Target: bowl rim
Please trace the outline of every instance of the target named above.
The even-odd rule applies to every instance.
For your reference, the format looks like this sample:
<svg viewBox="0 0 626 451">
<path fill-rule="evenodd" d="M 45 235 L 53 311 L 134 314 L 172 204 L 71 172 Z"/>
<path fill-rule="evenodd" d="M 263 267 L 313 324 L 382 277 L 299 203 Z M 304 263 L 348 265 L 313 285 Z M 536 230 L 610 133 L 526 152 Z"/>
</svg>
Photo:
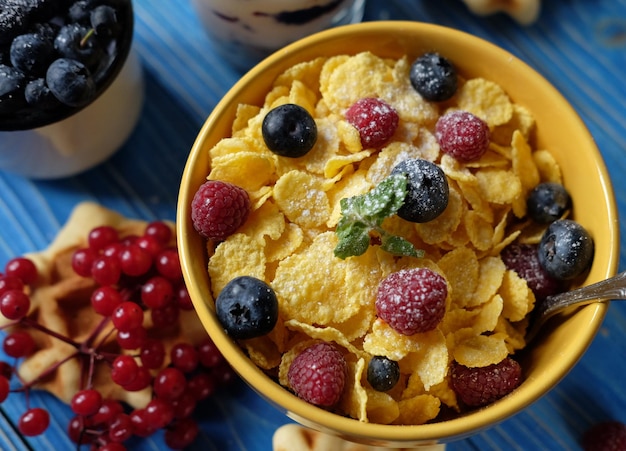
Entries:
<svg viewBox="0 0 626 451">
<path fill-rule="evenodd" d="M 278 384 L 252 363 L 237 344 L 226 336 L 204 299 L 207 294 L 198 287 L 196 280 L 208 280 L 206 268 L 202 268 L 203 276 L 193 260 L 194 230 L 190 220 L 190 205 L 193 194 L 199 185 L 190 188 L 195 166 L 203 149 L 203 143 L 247 85 L 262 73 L 270 71 L 275 78 L 285 68 L 280 63 L 294 57 L 303 48 L 312 48 L 322 42 L 353 38 L 361 33 L 382 35 L 408 29 L 440 38 L 458 40 L 481 46 L 482 51 L 495 55 L 526 75 L 531 75 L 536 83 L 567 111 L 572 113 L 570 119 L 576 122 L 587 139 L 583 145 L 593 152 L 608 214 L 612 237 L 608 260 L 603 264 L 601 277 L 606 278 L 615 275 L 619 261 L 619 229 L 615 199 L 609 175 L 599 150 L 581 118 L 563 96 L 537 71 L 504 49 L 474 35 L 439 25 L 408 21 L 377 21 L 342 26 L 306 37 L 272 54 L 241 77 L 217 104 L 203 125 L 192 147 L 182 175 L 176 222 L 179 252 L 184 278 L 201 321 L 218 348 L 225 354 L 235 371 L 256 391 L 286 413 L 289 417 L 306 426 L 365 443 L 393 443 L 414 444 L 437 443 L 464 438 L 496 424 L 518 413 L 541 397 L 561 380 L 582 356 L 600 327 L 609 305 L 605 302 L 592 304 L 578 310 L 575 314 L 588 316 L 589 328 L 580 331 L 577 352 L 559 371 L 520 386 L 516 391 L 525 391 L 516 401 L 506 397 L 482 409 L 449 420 L 414 426 L 386 425 L 362 422 L 325 411 L 303 401 Z M 250 380 L 255 380 L 256 386 L 251 385 Z"/>
</svg>

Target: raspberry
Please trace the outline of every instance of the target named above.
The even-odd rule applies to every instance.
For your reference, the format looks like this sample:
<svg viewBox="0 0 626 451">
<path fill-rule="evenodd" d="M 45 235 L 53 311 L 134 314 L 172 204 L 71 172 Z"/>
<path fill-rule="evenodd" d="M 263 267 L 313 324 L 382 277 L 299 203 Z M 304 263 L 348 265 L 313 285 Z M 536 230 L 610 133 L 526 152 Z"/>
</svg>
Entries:
<svg viewBox="0 0 626 451">
<path fill-rule="evenodd" d="M 508 394 L 518 387 L 522 380 L 521 367 L 518 362 L 509 357 L 498 363 L 483 367 L 469 368 L 456 362 L 452 362 L 451 373 L 451 387 L 460 399 L 467 405 L 473 407 L 484 406 L 493 402 Z"/>
<path fill-rule="evenodd" d="M 468 162 L 476 160 L 482 156 L 486 151 L 489 145 L 490 133 L 488 126 L 483 120 L 466 111 L 452 111 L 440 117 L 436 125 L 435 135 L 442 151 L 447 154 L 462 162 Z"/>
<path fill-rule="evenodd" d="M 379 284 L 376 302 L 377 315 L 396 331 L 405 335 L 411 335 L 432 330 L 439 324 L 445 313 L 447 293 L 447 285 L 445 280 L 442 276 L 427 268 L 416 268 L 403 270 L 391 274 Z"/>
<path fill-rule="evenodd" d="M 581 440 L 582 448 L 586 451 L 617 451 L 626 449 L 626 424 L 616 421 L 605 421 L 594 425 L 585 432 Z"/>
<path fill-rule="evenodd" d="M 528 286 L 533 292 L 537 300 L 540 301 L 551 295 L 561 292 L 564 288 L 562 282 L 550 276 L 540 264 L 538 254 L 537 245 L 513 243 L 505 248 L 501 253 L 501 257 L 507 268 L 516 272 L 518 276 L 526 280 Z"/>
<path fill-rule="evenodd" d="M 250 201 L 247 192 L 242 188 L 226 182 L 211 180 L 200 186 L 192 201 L 192 217 L 193 225 L 200 235 L 207 239 L 218 241 L 222 241 L 235 232 L 246 220 L 250 210 Z"/>
<path fill-rule="evenodd" d="M 323 407 L 331 407 L 337 403 L 343 392 L 347 370 L 347 366 L 343 355 L 332 345 L 326 342 L 321 342 L 312 345 L 300 353 L 291 364 L 288 371 L 288 380 L 291 387 L 299 397 L 312 404 Z"/>
<path fill-rule="evenodd" d="M 345 119 L 359 131 L 361 140 L 362 147 L 366 149 L 373 148 L 380 148 L 389 141 L 395 132 L 398 125 L 399 119 L 397 112 L 394 108 L 381 99 L 375 98 L 363 98 L 354 103 L 345 113 Z"/>
</svg>

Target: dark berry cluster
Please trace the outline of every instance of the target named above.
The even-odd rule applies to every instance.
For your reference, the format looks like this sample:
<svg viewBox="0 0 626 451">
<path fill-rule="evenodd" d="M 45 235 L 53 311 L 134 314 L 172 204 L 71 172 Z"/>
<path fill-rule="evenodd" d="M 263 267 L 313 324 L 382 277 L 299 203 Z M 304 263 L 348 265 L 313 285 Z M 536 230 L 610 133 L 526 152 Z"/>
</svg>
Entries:
<svg viewBox="0 0 626 451">
<path fill-rule="evenodd" d="M 6 332 L 2 345 L 6 355 L 15 359 L 15 363 L 0 362 L 0 403 L 12 392 L 27 392 L 52 377 L 62 365 L 71 359 L 77 359 L 81 365 L 81 387 L 72 397 L 70 406 L 75 416 L 68 426 L 69 437 L 79 445 L 88 444 L 95 450 L 126 450 L 124 443 L 132 437 L 146 437 L 161 429 L 165 430 L 164 438 L 167 445 L 174 449 L 181 449 L 189 445 L 198 434 L 198 427 L 192 416 L 198 403 L 212 395 L 219 387 L 233 380 L 234 373 L 210 338 L 205 335 L 193 343 L 181 336 L 182 311 L 194 310 L 182 277 L 177 249 L 173 246 L 174 236 L 171 228 L 164 222 L 156 221 L 147 225 L 142 235 L 120 236 L 115 228 L 104 224 L 89 231 L 86 245 L 73 251 L 71 258 L 71 270 L 91 284 L 85 302 L 95 313 L 94 328 L 80 335 L 82 339 L 61 334 L 46 326 L 35 313 L 30 295 L 39 277 L 37 268 L 30 259 L 19 257 L 9 261 L 0 277 L 0 314 L 8 320 L 2 329 Z M 68 358 L 54 363 L 29 382 L 24 382 L 17 375 L 21 361 L 37 352 L 42 334 L 76 349 Z M 50 413 L 42 407 L 31 407 L 27 396 L 27 409 L 17 422 L 21 434 L 32 436 L 44 433 L 50 422 Z M 125 392 L 150 391 L 150 399 L 146 405 L 132 408 L 116 398 L 105 396 L 100 385 L 102 374 Z"/>
<path fill-rule="evenodd" d="M 58 120 L 71 114 L 92 101 L 113 79 L 126 57 L 132 36 L 132 6 L 129 0 L 5 0 L 0 15 L 0 122 L 5 130 L 32 128 Z"/>
</svg>

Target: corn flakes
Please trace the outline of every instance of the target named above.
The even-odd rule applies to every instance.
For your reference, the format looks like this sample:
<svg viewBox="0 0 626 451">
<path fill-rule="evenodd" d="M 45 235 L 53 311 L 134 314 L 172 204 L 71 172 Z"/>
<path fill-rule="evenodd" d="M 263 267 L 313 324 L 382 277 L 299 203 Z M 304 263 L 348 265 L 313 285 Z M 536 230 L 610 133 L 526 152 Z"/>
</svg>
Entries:
<svg viewBox="0 0 626 451">
<path fill-rule="evenodd" d="M 235 276 L 246 275 L 262 278 L 275 290 L 279 303 L 279 322 L 270 334 L 240 343 L 253 362 L 289 389 L 288 366 L 303 349 L 320 340 L 334 342 L 346 357 L 348 367 L 347 384 L 336 411 L 358 420 L 387 424 L 419 424 L 437 419 L 442 405 L 459 410 L 456 396 L 449 384 L 448 369 L 452 360 L 470 367 L 493 365 L 523 347 L 527 316 L 536 302 L 525 281 L 506 268 L 499 253 L 514 240 L 535 241 L 540 231 L 525 223 L 512 224 L 515 218 L 524 218 L 526 193 L 541 181 L 561 181 L 560 167 L 547 150 L 534 150 L 530 145 L 535 120 L 526 108 L 513 103 L 498 84 L 481 78 L 464 80 L 446 108 L 467 110 L 486 121 L 491 131 L 489 150 L 477 161 L 462 163 L 440 151 L 433 129 L 441 113 L 437 104 L 425 101 L 409 84 L 410 64 L 406 57 L 394 61 L 367 52 L 313 60 L 295 65 L 277 77 L 262 106 L 239 105 L 230 136 L 208 150 L 211 161 L 210 179 L 226 180 L 246 188 L 254 204 L 248 220 L 237 233 L 209 248 L 209 273 L 214 296 Z M 341 200 L 369 192 L 389 175 L 393 167 L 408 158 L 421 158 L 436 163 L 445 173 L 449 187 L 448 205 L 441 215 L 428 223 L 410 223 L 395 216 L 384 219 L 383 228 L 403 237 L 425 251 L 424 258 L 396 257 L 373 245 L 362 255 L 344 260 L 333 256 L 337 240 L 334 230 L 341 216 Z M 376 315 L 375 302 L 379 282 L 394 271 L 424 266 L 444 276 L 448 286 L 445 316 L 435 330 L 408 336 L 398 333 Z M 262 139 L 261 124 L 270 107 L 290 102 L 304 107 L 315 119 L 319 137 L 313 149 L 302 158 L 281 158 L 271 153 Z M 379 97 L 395 108 L 400 121 L 392 140 L 381 149 L 363 149 L 358 130 L 344 119 L 344 110 L 363 97 Z M 399 363 L 401 381 L 388 392 L 374 391 L 367 381 L 366 368 L 372 356 L 384 356 Z"/>
</svg>

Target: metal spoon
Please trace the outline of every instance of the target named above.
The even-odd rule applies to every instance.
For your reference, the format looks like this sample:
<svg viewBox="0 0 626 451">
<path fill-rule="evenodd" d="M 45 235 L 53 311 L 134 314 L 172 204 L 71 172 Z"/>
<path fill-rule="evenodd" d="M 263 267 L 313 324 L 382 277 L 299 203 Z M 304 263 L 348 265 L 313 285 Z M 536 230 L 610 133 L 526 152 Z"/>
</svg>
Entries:
<svg viewBox="0 0 626 451">
<path fill-rule="evenodd" d="M 537 334 L 548 318 L 549 318 L 569 307 L 574 306 L 581 306 L 604 300 L 626 300 L 626 271 L 615 276 L 590 285 L 548 297 L 536 307 L 532 314 L 530 326 L 526 334 L 526 343 L 530 342 Z"/>
</svg>

